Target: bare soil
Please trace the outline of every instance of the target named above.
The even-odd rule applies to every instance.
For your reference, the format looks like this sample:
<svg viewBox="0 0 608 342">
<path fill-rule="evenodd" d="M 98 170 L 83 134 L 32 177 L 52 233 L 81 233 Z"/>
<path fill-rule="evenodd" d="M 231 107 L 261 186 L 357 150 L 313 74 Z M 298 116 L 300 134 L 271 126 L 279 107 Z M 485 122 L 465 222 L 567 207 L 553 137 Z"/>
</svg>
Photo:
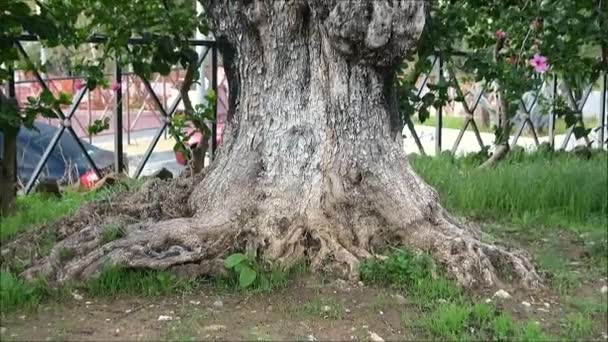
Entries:
<svg viewBox="0 0 608 342">
<path fill-rule="evenodd" d="M 372 287 L 335 280 L 330 281 L 314 276 L 294 280 L 288 288 L 264 294 L 226 292 L 211 286 L 204 286 L 190 294 L 143 298 L 132 297 L 72 299 L 66 302 L 43 305 L 34 312 L 17 312 L 2 316 L 2 341 L 39 341 L 46 340 L 91 341 L 224 340 L 284 340 L 296 341 L 323 340 L 327 341 L 370 340 L 373 332 L 386 340 L 419 340 L 431 338 L 418 323 L 423 311 L 406 297 L 405 303 L 395 299 L 396 290 Z M 564 330 L 564 317 L 573 310 L 556 294 L 547 291 L 533 294 L 522 292 L 512 292 L 513 298 L 497 303 L 499 308 L 512 314 L 517 321 L 537 321 L 546 332 L 557 335 Z M 594 340 L 605 340 L 607 318 L 605 313 L 594 316 Z M 575 294 L 590 298 L 601 298 L 595 284 L 584 284 Z M 479 293 L 474 296 L 481 302 L 492 295 Z M 523 301 L 530 302 L 530 307 L 522 306 Z M 170 320 L 158 320 L 162 316 L 169 316 Z M 597 303 L 607 303 L 604 298 Z M 217 301 L 223 302 L 220 308 Z"/>
</svg>

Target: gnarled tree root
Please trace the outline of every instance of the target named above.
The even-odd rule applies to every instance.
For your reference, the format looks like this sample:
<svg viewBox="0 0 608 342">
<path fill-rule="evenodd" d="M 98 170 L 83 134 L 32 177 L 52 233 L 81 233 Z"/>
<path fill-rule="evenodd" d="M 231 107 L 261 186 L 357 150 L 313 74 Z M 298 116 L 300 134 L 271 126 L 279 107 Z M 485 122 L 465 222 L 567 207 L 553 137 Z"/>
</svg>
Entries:
<svg viewBox="0 0 608 342">
<path fill-rule="evenodd" d="M 481 242 L 476 233 L 462 226 L 438 206 L 431 211 L 432 216 L 403 225 L 391 218 L 384 217 L 366 207 L 344 206 L 325 210 L 309 210 L 303 214 L 279 215 L 272 211 L 258 209 L 242 210 L 230 221 L 206 226 L 203 219 L 197 217 L 164 219 L 155 222 L 151 220 L 127 225 L 123 228 L 125 236 L 113 241 L 104 241 L 104 221 L 90 224 L 68 236 L 55 246 L 50 254 L 22 274 L 29 279 L 42 275 L 58 283 L 74 279 L 83 280 L 96 276 L 106 264 L 134 268 L 188 270 L 188 274 L 216 274 L 221 271 L 223 259 L 232 251 L 245 250 L 255 253 L 264 260 L 288 266 L 300 261 L 309 262 L 314 270 L 331 271 L 345 277 L 357 278 L 359 261 L 382 251 L 385 247 L 402 245 L 415 250 L 430 253 L 461 286 L 468 288 L 486 286 L 500 286 L 502 281 L 514 282 L 526 288 L 540 287 L 540 279 L 527 257 L 520 252 L 513 252 L 501 247 Z M 67 253 L 72 257 L 68 260 L 61 260 Z"/>
</svg>

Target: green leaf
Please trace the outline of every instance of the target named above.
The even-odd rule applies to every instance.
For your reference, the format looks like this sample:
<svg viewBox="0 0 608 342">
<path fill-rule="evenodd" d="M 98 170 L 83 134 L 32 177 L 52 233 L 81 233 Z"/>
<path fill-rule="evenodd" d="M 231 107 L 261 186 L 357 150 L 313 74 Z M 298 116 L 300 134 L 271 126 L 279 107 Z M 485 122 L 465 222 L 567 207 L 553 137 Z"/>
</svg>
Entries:
<svg viewBox="0 0 608 342">
<path fill-rule="evenodd" d="M 257 274 L 255 270 L 248 266 L 246 266 L 241 269 L 239 279 L 239 284 L 241 288 L 246 288 L 250 286 L 255 280 L 257 276 Z"/>
<path fill-rule="evenodd" d="M 234 268 L 237 265 L 241 263 L 246 260 L 247 260 L 247 256 L 245 254 L 241 253 L 235 253 L 226 258 L 224 262 L 224 266 L 228 269 Z"/>
<path fill-rule="evenodd" d="M 588 135 L 591 131 L 591 129 L 586 129 L 583 127 L 578 126 L 573 128 L 573 134 L 575 135 L 576 139 L 579 139 L 588 136 Z"/>
</svg>

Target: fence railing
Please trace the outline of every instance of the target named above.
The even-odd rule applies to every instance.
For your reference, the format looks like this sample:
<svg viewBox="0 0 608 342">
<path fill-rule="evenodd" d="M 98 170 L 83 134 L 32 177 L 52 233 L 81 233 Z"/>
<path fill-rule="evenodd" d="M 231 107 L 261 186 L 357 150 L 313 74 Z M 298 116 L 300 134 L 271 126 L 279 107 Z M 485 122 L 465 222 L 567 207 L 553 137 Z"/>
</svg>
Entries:
<svg viewBox="0 0 608 342">
<path fill-rule="evenodd" d="M 576 123 L 567 127 L 559 149 L 565 149 L 574 135 L 574 128 L 578 125 L 584 128 L 585 124 L 583 110 L 589 99 L 594 87 L 599 82 L 599 98 L 595 123 L 590 134 L 594 140 L 590 141 L 589 137 L 585 136 L 585 143 L 589 145 L 593 144 L 597 147 L 604 148 L 608 143 L 607 92 L 607 73 L 603 72 L 597 79 L 589 80 L 587 85 L 583 86 L 577 97 L 570 85 L 554 76 L 549 77 L 549 81 L 545 81 L 540 89 L 532 90 L 524 95 L 517 115 L 513 120 L 515 129 L 510 144 L 515 146 L 527 128 L 535 146 L 540 146 L 539 126 L 546 126 L 548 133 L 548 143 L 555 149 L 556 127 L 557 118 L 555 108 L 558 97 L 562 97 L 577 117 Z M 460 84 L 457 73 L 454 67 L 446 67 L 446 63 L 438 56 L 432 58 L 432 73 L 421 75 L 417 82 L 417 94 L 420 96 L 427 92 L 433 92 L 427 86 L 431 78 L 440 81 L 447 81 L 450 86 L 448 91 L 452 93 L 446 107 L 439 108 L 434 111 L 434 121 L 435 130 L 433 139 L 435 143 L 435 154 L 439 154 L 443 149 L 443 138 L 445 110 L 460 104 L 463 116 L 463 120 L 459 128 L 458 134 L 451 149 L 451 153 L 456 153 L 466 132 L 470 128 L 480 149 L 492 144 L 483 141 L 479 127 L 477 111 L 493 112 L 496 121 L 498 109 L 494 94 L 484 85 L 470 82 L 470 89 L 464 89 Z M 419 152 L 426 155 L 426 152 L 411 117 L 405 122 Z M 551 103 L 548 107 L 540 105 L 541 99 L 546 103 Z"/>
<path fill-rule="evenodd" d="M 85 87 L 76 90 L 73 83 L 78 77 L 45 78 L 38 72 L 32 71 L 33 80 L 10 80 L 7 93 L 11 97 L 23 97 L 16 88 L 31 86 L 33 81 L 42 89 L 54 88 L 53 82 L 71 81 L 71 89 L 75 92 L 71 106 L 65 112 L 57 110 L 59 128 L 51 140 L 24 187 L 26 194 L 31 191 L 62 135 L 67 134 L 73 137 L 97 177 L 101 177 L 100 171 L 94 160 L 90 157 L 79 138 L 87 137 L 91 141 L 91 135 L 86 133 L 86 129 L 76 112 L 85 102 L 89 126 L 93 118 L 111 117 L 112 123 L 111 134 L 114 140 L 114 170 L 122 173 L 125 169 L 123 149 L 125 131 L 129 144 L 131 134 L 147 108 L 151 109 L 156 120 L 148 129 L 155 129 L 154 134 L 132 176 L 136 178 L 141 175 L 162 135 L 166 133 L 172 115 L 177 111 L 182 97 L 179 91 L 173 97 L 166 95 L 167 78 L 163 77 L 162 96 L 155 91 L 157 77 L 152 83 L 131 73 L 124 73 L 120 67 L 116 67 L 113 75 L 115 82 L 121 86 L 104 94 L 101 90 L 97 90 L 101 105 L 93 103 L 95 95 Z M 583 110 L 595 85 L 599 82 L 599 102 L 597 117 L 592 133 L 595 146 L 603 148 L 607 143 L 607 92 L 607 75 L 605 71 L 597 80 L 591 80 L 577 96 L 568 84 L 553 76 L 538 89 L 524 95 L 518 115 L 514 120 L 515 130 L 510 142 L 515 146 L 527 129 L 535 146 L 539 146 L 542 140 L 539 136 L 539 129 L 546 125 L 548 142 L 555 149 L 557 119 L 555 109 L 556 98 L 563 97 L 578 116 L 577 123 L 566 128 L 560 148 L 566 148 L 573 135 L 575 125 L 584 125 Z M 449 84 L 450 101 L 447 105 L 434 111 L 434 132 L 432 137 L 436 156 L 444 150 L 444 120 L 454 117 L 445 115 L 448 111 L 456 112 L 459 105 L 461 114 L 457 136 L 450 150 L 456 154 L 467 132 L 474 135 L 474 143 L 483 149 L 492 143 L 483 139 L 479 121 L 488 126 L 488 116 L 495 116 L 498 111 L 494 94 L 485 86 L 470 82 L 462 86 L 456 71 L 437 56 L 433 58 L 433 72 L 420 77 L 418 81 L 418 95 L 431 91 L 428 86 L 431 80 L 447 80 Z M 227 89 L 224 79 L 218 83 L 218 51 L 214 41 L 190 40 L 191 45 L 205 47 L 199 54 L 198 67 L 211 52 L 211 87 L 218 95 L 218 86 Z M 211 156 L 215 154 L 217 146 L 218 104 L 227 109 L 227 93 L 224 97 L 216 96 L 215 115 L 212 125 Z M 414 119 L 410 118 L 405 122 L 419 152 L 427 154 L 419 135 L 420 126 L 416 126 Z M 23 58 L 30 59 L 20 42 L 27 41 L 36 41 L 36 37 L 22 36 L 16 45 Z M 134 96 L 141 100 L 133 122 L 128 104 Z M 174 71 L 177 75 L 175 80 L 173 75 L 168 78 L 173 85 L 179 84 L 180 71 Z M 94 36 L 90 43 L 102 43 L 104 38 Z M 539 106 L 541 98 L 551 104 L 548 108 Z M 123 126 L 125 101 L 127 112 L 127 126 Z M 142 44 L 141 40 L 133 39 L 129 44 Z M 480 118 L 479 112 L 485 112 L 487 117 Z M 144 87 L 131 87 L 135 82 Z"/>
<path fill-rule="evenodd" d="M 90 97 L 91 93 L 85 86 L 75 91 L 71 104 L 65 112 L 59 107 L 55 112 L 60 123 L 58 129 L 54 134 L 24 187 L 24 192 L 29 193 L 34 187 L 51 154 L 64 134 L 71 135 L 97 178 L 102 177 L 99 167 L 88 153 L 74 127 L 75 123 L 83 132 L 87 131 L 75 115 L 86 94 Z M 182 95 L 179 91 L 170 106 L 164 105 L 148 79 L 140 78 L 147 93 L 146 98 L 150 99 L 154 106 L 156 112 L 160 114 L 160 120 L 153 137 L 135 171 L 132 177 L 139 178 L 160 138 L 166 131 L 172 116 L 176 111 L 182 99 Z M 125 171 L 123 140 L 123 95 L 130 96 L 128 92 L 123 94 L 123 72 L 121 66 L 116 66 L 113 74 L 115 83 L 122 86 L 113 89 L 111 114 L 114 140 L 114 171 L 120 173 Z M 217 95 L 218 87 L 218 50 L 214 41 L 202 40 L 189 40 L 190 45 L 205 47 L 199 52 L 197 68 L 199 68 L 209 53 L 211 54 L 211 88 Z M 21 43 L 37 41 L 37 37 L 29 35 L 22 35 L 15 43 L 15 47 L 26 62 L 31 63 L 31 59 Z M 217 103 L 216 101 L 214 119 L 211 123 L 211 157 L 213 157 L 217 148 Z M 39 71 L 35 70 L 30 71 L 41 90 L 51 91 L 49 80 L 43 77 Z M 10 98 L 17 98 L 15 74 L 8 81 L 7 93 Z M 93 36 L 88 43 L 105 43 L 105 38 L 101 36 Z M 143 44 L 143 40 L 138 38 L 129 39 L 129 45 Z M 126 130 L 130 135 L 131 123 Z M 140 113 L 134 118 L 137 122 Z M 137 76 L 130 74 L 131 79 Z M 103 111 L 107 113 L 107 106 Z"/>
</svg>

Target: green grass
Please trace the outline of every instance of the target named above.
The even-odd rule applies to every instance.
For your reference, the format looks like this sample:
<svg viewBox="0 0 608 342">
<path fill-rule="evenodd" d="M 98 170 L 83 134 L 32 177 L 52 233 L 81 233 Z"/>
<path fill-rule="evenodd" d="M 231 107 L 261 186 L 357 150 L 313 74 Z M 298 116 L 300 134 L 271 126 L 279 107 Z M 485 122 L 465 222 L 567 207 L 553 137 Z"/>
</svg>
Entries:
<svg viewBox="0 0 608 342">
<path fill-rule="evenodd" d="M 102 244 L 105 244 L 123 237 L 126 235 L 125 230 L 120 227 L 111 225 L 104 228 L 101 237 Z"/>
<path fill-rule="evenodd" d="M 418 307 L 422 310 L 422 317 L 413 325 L 422 328 L 422 333 L 434 340 L 461 340 L 470 341 L 485 340 L 504 341 L 508 340 L 527 341 L 549 341 L 553 339 L 545 334 L 536 323 L 531 322 L 524 324 L 516 322 L 508 313 L 502 312 L 492 304 L 480 303 L 459 288 L 450 280 L 444 277 L 429 257 L 423 254 L 419 255 L 400 249 L 393 249 L 383 258 L 374 258 L 363 261 L 360 267 L 360 274 L 363 281 L 373 284 L 387 285 L 403 291 L 410 298 L 419 303 Z M 311 311 L 318 312 L 319 304 Z M 580 325 L 580 321 L 575 322 Z"/>
<path fill-rule="evenodd" d="M 555 226 L 573 228 L 577 231 L 596 231 L 608 224 L 608 202 L 605 197 L 608 186 L 607 159 L 606 153 L 597 153 L 590 159 L 582 159 L 571 154 L 557 152 L 553 153 L 538 153 L 530 155 L 515 151 L 505 160 L 499 163 L 495 169 L 483 170 L 477 168 L 484 157 L 473 155 L 457 159 L 448 154 L 433 158 L 418 156 L 410 158 L 412 167 L 440 193 L 442 204 L 452 211 L 470 218 L 512 224 L 523 228 L 540 226 L 551 227 Z"/>
<path fill-rule="evenodd" d="M 8 272 L 0 271 L 0 306 L 2 313 L 12 311 L 18 309 L 25 309 L 27 310 L 36 308 L 41 302 L 50 298 L 64 298 L 68 292 L 65 288 L 57 289 L 53 289 L 46 284 L 43 280 L 38 280 L 31 282 L 27 282 L 20 278 Z"/>
<path fill-rule="evenodd" d="M 104 269 L 98 277 L 91 280 L 84 285 L 88 294 L 94 296 L 117 296 L 121 295 L 154 296 L 172 293 L 179 293 L 191 291 L 196 285 L 196 280 L 189 280 L 179 279 L 174 275 L 166 271 L 146 270 L 131 270 L 114 267 L 109 267 Z"/>
<path fill-rule="evenodd" d="M 567 294 L 580 286 L 581 280 L 579 274 L 570 269 L 567 258 L 555 247 L 549 247 L 539 253 L 536 258 L 540 270 L 544 271 L 548 273 L 547 277 L 552 287 L 556 289 L 561 294 Z"/>
<path fill-rule="evenodd" d="M 308 316 L 315 316 L 326 319 L 334 320 L 338 320 L 342 319 L 345 310 L 342 304 L 332 299 L 317 299 L 319 300 L 314 300 L 307 303 L 301 308 L 301 313 Z"/>
<path fill-rule="evenodd" d="M 136 187 L 142 184 L 142 180 L 128 180 L 123 183 L 119 184 L 93 192 L 80 192 L 72 190 L 63 191 L 61 198 L 38 193 L 34 193 L 26 196 L 18 196 L 16 203 L 16 210 L 14 214 L 7 217 L 0 217 L 0 243 L 4 242 L 12 238 L 16 235 L 34 227 L 51 223 L 74 212 L 80 206 L 85 202 L 105 199 L 117 192 Z"/>
<path fill-rule="evenodd" d="M 71 292 L 77 289 L 89 296 L 98 297 L 114 297 L 123 295 L 142 296 L 153 296 L 190 292 L 199 285 L 198 280 L 187 280 L 179 279 L 174 275 L 166 271 L 144 270 L 132 270 L 115 267 L 106 267 L 98 277 L 85 283 L 65 284 L 55 288 L 42 280 L 27 282 L 10 272 L 0 271 L 0 305 L 3 313 L 21 309 L 34 309 L 41 303 L 55 300 L 59 301 L 69 297 Z"/>
<path fill-rule="evenodd" d="M 578 312 L 579 313 L 571 313 L 566 316 L 565 329 L 568 339 L 572 341 L 584 341 L 589 340 L 592 334 L 593 330 L 591 317 L 589 315 Z"/>
<path fill-rule="evenodd" d="M 442 127 L 452 129 L 461 129 L 465 121 L 465 117 L 455 116 L 442 116 Z M 417 117 L 417 115 L 413 121 L 417 125 L 430 126 L 434 127 L 436 124 L 436 116 L 431 116 L 421 124 Z M 555 127 L 555 134 L 564 134 L 567 130 L 565 121 L 561 120 L 556 120 Z M 491 127 L 483 127 L 480 119 L 476 119 L 477 126 L 480 132 L 487 133 L 494 133 L 493 128 Z M 584 120 L 585 127 L 592 128 L 597 126 L 597 118 L 588 118 Z M 537 130 L 537 136 L 548 136 L 548 130 L 540 131 Z M 515 134 L 516 127 L 514 127 L 511 134 Z M 530 135 L 525 129 L 523 135 Z M 473 130 L 469 124 L 468 130 Z"/>
<path fill-rule="evenodd" d="M 0 242 L 3 242 L 24 231 L 29 227 L 50 223 L 60 218 L 69 214 L 86 201 L 96 197 L 91 193 L 86 193 L 70 191 L 64 192 L 61 199 L 56 198 L 37 193 L 26 196 L 21 196 L 17 198 L 16 210 L 14 215 L 0 218 Z"/>
</svg>

